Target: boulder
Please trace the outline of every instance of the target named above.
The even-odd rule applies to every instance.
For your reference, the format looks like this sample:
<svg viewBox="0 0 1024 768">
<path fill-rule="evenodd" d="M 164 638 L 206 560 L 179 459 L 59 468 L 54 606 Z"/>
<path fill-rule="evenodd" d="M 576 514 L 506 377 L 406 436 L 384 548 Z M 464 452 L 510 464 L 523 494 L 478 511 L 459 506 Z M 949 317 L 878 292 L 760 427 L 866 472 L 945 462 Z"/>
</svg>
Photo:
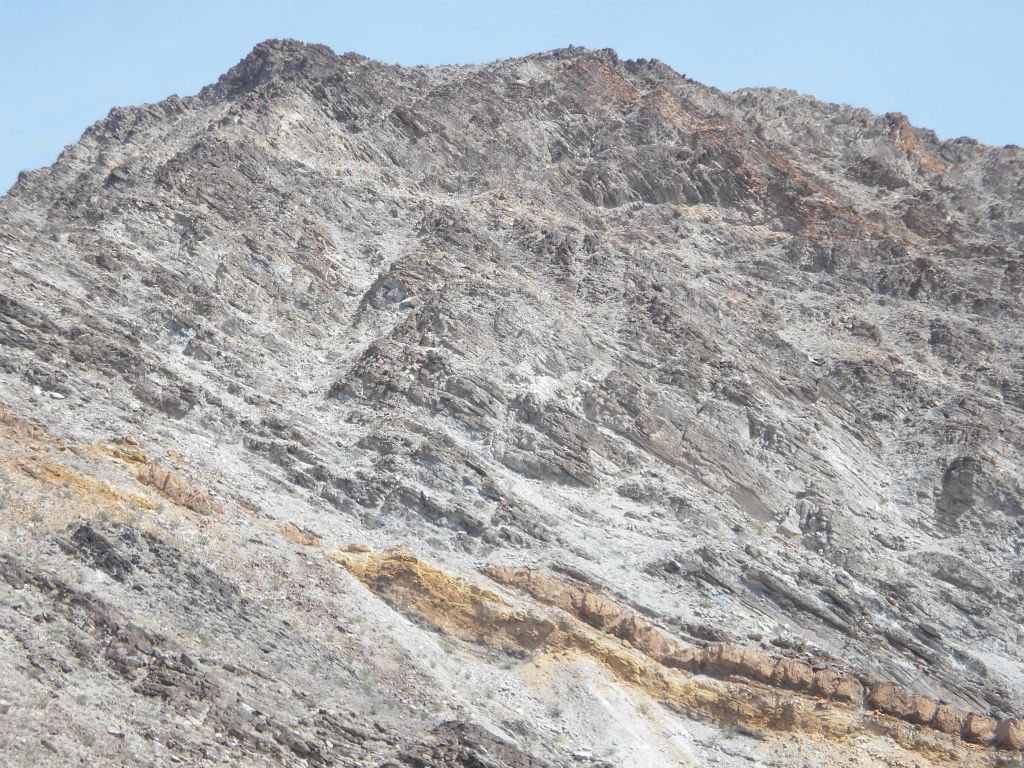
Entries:
<svg viewBox="0 0 1024 768">
<path fill-rule="evenodd" d="M 995 745 L 1001 748 L 1018 751 L 1024 751 L 1024 719 L 1018 718 L 1012 718 L 1000 721 L 995 730 Z"/>
<path fill-rule="evenodd" d="M 670 668 L 686 670 L 690 671 L 702 666 L 705 662 L 703 650 L 693 646 L 678 644 L 661 660 L 663 664 Z"/>
<path fill-rule="evenodd" d="M 634 646 L 653 659 L 660 662 L 668 655 L 670 647 L 669 641 L 653 626 L 635 614 L 627 614 L 614 628 L 615 634 L 621 638 L 627 640 Z"/>
<path fill-rule="evenodd" d="M 909 718 L 911 722 L 924 725 L 931 723 L 936 714 L 939 705 L 934 700 L 922 695 L 913 695 L 911 703 L 911 712 Z"/>
<path fill-rule="evenodd" d="M 966 741 L 978 744 L 989 744 L 995 736 L 997 725 L 997 721 L 992 718 L 972 713 L 967 715 L 964 722 L 962 732 L 962 738 Z"/>
<path fill-rule="evenodd" d="M 903 687 L 893 683 L 884 682 L 871 685 L 866 701 L 869 707 L 888 715 L 903 719 L 909 719 L 914 710 L 912 695 Z"/>
<path fill-rule="evenodd" d="M 777 662 L 774 658 L 751 649 L 745 649 L 729 643 L 714 643 L 708 647 L 705 656 L 705 664 L 711 671 L 721 675 L 738 675 L 761 682 L 771 682 Z"/>
<path fill-rule="evenodd" d="M 859 706 L 863 703 L 865 692 L 864 686 L 857 678 L 850 675 L 841 675 L 833 695 L 835 699 Z"/>
<path fill-rule="evenodd" d="M 963 729 L 965 714 L 957 708 L 947 704 L 941 703 L 937 705 L 935 713 L 930 723 L 931 727 L 948 734 L 953 735 L 960 735 Z"/>
</svg>

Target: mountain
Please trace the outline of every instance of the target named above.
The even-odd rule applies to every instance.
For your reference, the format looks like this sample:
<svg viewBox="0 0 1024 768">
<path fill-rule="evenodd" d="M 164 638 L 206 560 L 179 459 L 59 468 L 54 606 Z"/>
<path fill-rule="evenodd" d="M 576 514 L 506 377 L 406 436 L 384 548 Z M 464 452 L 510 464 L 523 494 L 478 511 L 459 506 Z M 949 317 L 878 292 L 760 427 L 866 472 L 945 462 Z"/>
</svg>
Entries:
<svg viewBox="0 0 1024 768">
<path fill-rule="evenodd" d="M 940 139 L 898 114 L 879 115 L 778 90 L 718 92 L 651 60 L 622 61 L 612 51 L 571 48 L 483 65 L 404 68 L 293 41 L 267 41 L 198 95 L 112 111 L 48 168 L 24 173 L 0 203 L 0 644 L 0 754 L 9 765 L 610 766 L 1003 765 L 1024 745 L 1024 201 L 1024 150 Z"/>
</svg>

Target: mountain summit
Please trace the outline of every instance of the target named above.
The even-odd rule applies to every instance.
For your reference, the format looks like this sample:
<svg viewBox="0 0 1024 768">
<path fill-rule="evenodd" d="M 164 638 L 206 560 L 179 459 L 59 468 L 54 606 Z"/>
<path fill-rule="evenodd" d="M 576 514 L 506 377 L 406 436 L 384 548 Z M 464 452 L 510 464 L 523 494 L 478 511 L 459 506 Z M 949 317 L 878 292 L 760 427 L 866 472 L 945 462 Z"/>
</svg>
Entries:
<svg viewBox="0 0 1024 768">
<path fill-rule="evenodd" d="M 25 173 L 0 203 L 0 755 L 5 763 L 354 766 L 860 766 L 995 765 L 1024 748 L 1024 335 L 1024 150 L 940 139 L 898 114 L 879 115 L 778 90 L 715 91 L 655 62 L 575 47 L 483 65 L 404 68 L 293 41 L 267 41 L 198 95 L 112 111 L 48 168 Z"/>
</svg>

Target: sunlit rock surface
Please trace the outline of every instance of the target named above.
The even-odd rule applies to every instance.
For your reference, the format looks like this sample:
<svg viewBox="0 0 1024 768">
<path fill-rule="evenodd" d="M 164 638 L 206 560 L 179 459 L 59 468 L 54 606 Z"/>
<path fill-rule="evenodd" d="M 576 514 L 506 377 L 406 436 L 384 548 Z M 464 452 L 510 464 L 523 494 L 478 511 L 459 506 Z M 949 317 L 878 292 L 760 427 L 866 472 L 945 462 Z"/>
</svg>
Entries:
<svg viewBox="0 0 1024 768">
<path fill-rule="evenodd" d="M 199 95 L 110 112 L 49 168 L 23 174 L 0 206 L 0 762 L 74 765 L 179 764 L 358 766 L 992 765 L 1024 746 L 1024 507 L 1024 150 L 937 139 L 898 114 L 878 115 L 777 90 L 715 91 L 653 61 L 622 61 L 612 52 L 572 48 L 479 66 L 402 68 L 291 41 L 268 41 Z"/>
</svg>

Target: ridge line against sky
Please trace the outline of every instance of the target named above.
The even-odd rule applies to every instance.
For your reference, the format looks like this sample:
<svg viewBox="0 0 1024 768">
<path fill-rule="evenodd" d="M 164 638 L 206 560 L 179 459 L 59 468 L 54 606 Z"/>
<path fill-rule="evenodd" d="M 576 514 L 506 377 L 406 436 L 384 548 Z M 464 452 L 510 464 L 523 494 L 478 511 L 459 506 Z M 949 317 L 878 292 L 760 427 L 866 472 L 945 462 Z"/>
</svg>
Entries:
<svg viewBox="0 0 1024 768">
<path fill-rule="evenodd" d="M 127 0 L 0 0 L 0 183 L 0 191 L 8 189 L 19 171 L 48 165 L 91 124 L 116 107 L 158 101 L 174 93 L 185 96 L 212 82 L 264 38 L 290 37 L 398 64 L 480 63 L 573 45 L 614 49 L 624 58 L 655 58 L 703 83 L 727 90 L 745 87 L 779 87 L 880 112 L 903 111 L 915 125 L 934 129 L 942 139 L 966 135 L 989 144 L 1024 144 L 1024 45 L 1024 2 L 988 0 L 967 5 L 952 0 L 854 3 L 720 1 L 654 2 L 647 0 L 537 2 L 491 2 L 387 0 L 356 2 L 239 0 L 132 3 Z"/>
</svg>

